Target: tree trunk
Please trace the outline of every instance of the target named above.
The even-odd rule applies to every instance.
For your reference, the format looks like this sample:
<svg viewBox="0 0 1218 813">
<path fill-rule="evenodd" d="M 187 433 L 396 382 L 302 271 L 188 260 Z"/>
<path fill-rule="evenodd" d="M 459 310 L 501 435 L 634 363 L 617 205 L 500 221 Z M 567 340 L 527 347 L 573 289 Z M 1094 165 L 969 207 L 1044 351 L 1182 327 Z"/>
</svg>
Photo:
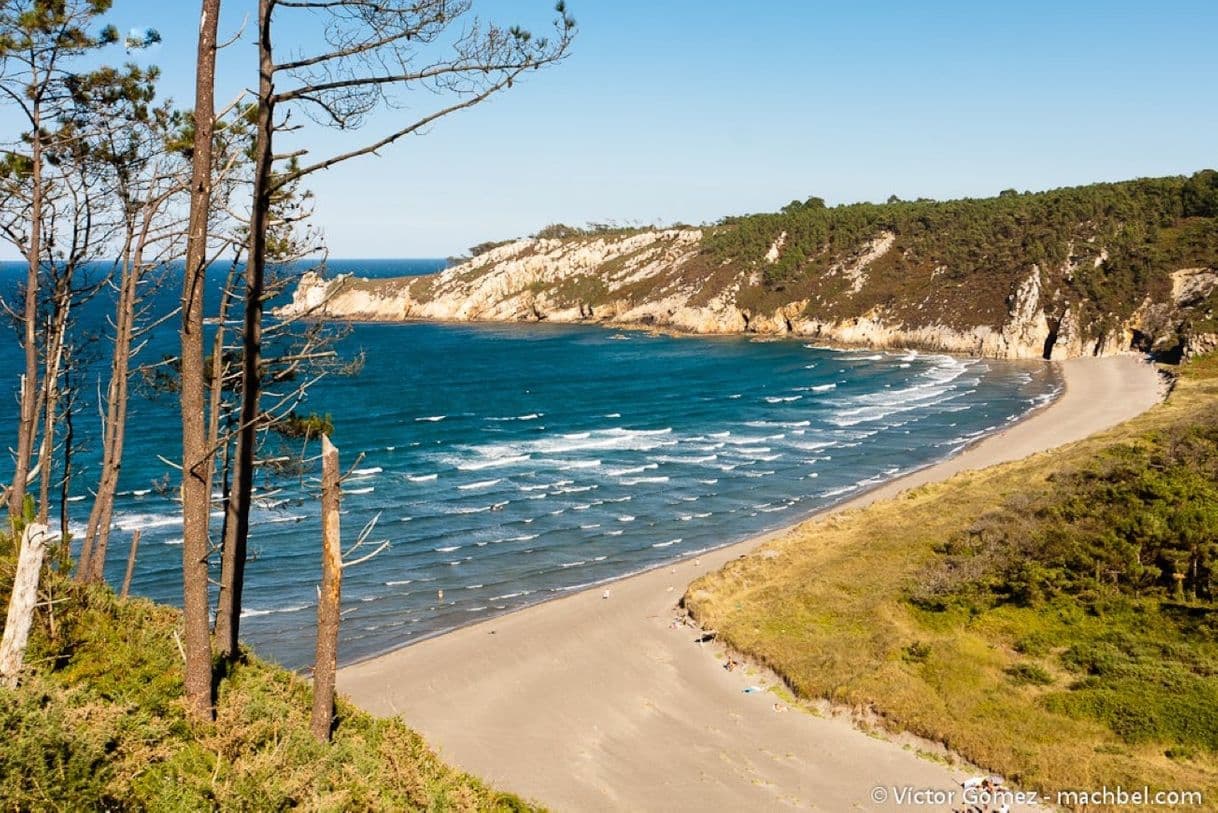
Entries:
<svg viewBox="0 0 1218 813">
<path fill-rule="evenodd" d="M 254 175 L 254 202 L 251 214 L 244 311 L 240 415 L 232 487 L 228 502 L 222 553 L 220 598 L 216 621 L 218 648 L 226 659 L 236 658 L 239 652 L 239 626 L 247 548 L 255 451 L 260 417 L 260 390 L 262 327 L 267 228 L 269 224 L 273 159 L 273 61 L 270 35 L 272 0 L 259 0 L 259 63 L 260 75 Z"/>
<path fill-rule="evenodd" d="M 44 344 L 46 355 L 40 399 L 44 413 L 43 421 L 44 425 L 42 442 L 38 453 L 39 489 L 37 520 L 40 524 L 48 525 L 50 490 L 60 393 L 59 386 L 65 348 L 68 319 L 71 306 L 71 271 L 66 271 L 65 276 L 57 281 L 54 292 L 52 313 L 47 325 Z"/>
<path fill-rule="evenodd" d="M 59 544 L 65 555 L 70 548 L 69 499 L 71 495 L 71 486 L 73 475 L 73 446 L 75 439 L 73 414 L 74 410 L 75 392 L 72 376 L 73 369 L 71 360 L 65 367 L 65 391 L 68 395 L 68 403 L 63 415 L 64 425 L 63 468 L 60 483 L 60 525 Z"/>
<path fill-rule="evenodd" d="M 124 262 L 123 276 L 115 316 L 115 338 L 103 431 L 103 456 L 96 494 L 88 522 L 77 576 L 87 580 L 102 579 L 116 492 L 122 465 L 128 403 L 129 371 L 134 329 L 135 311 L 143 254 L 138 251 Z"/>
<path fill-rule="evenodd" d="M 141 530 L 137 528 L 133 532 L 125 574 L 121 589 L 120 598 L 125 599 L 128 597 L 135 566 L 141 534 Z"/>
<path fill-rule="evenodd" d="M 32 623 L 42 565 L 50 535 L 46 526 L 31 522 L 23 532 L 16 571 L 2 640 L 0 640 L 0 683 L 11 687 L 16 685 L 22 666 L 29 633 Z"/>
<path fill-rule="evenodd" d="M 342 563 L 339 508 L 341 499 L 338 453 L 327 435 L 322 435 L 322 494 L 323 574 L 318 606 L 318 622 L 313 684 L 312 733 L 320 741 L 329 741 L 333 721 L 337 650 L 340 619 Z"/>
<path fill-rule="evenodd" d="M 223 541 L 228 538 L 227 523 L 229 515 L 227 509 L 229 497 L 229 463 L 231 444 L 227 438 L 221 443 L 221 422 L 230 416 L 224 414 L 224 388 L 228 371 L 225 357 L 226 323 L 230 306 L 234 298 L 235 266 L 226 277 L 218 308 L 217 327 L 212 339 L 212 359 L 209 398 L 207 437 L 208 447 L 216 451 L 208 461 L 207 479 L 209 491 L 215 488 L 217 464 L 216 455 L 221 457 L 220 476 L 220 504 L 226 508 L 219 535 Z M 223 646 L 232 633 L 228 625 L 228 588 L 224 585 L 231 580 L 231 563 L 226 570 L 222 550 L 221 577 L 218 592 L 214 634 L 223 657 L 232 658 Z M 224 635 L 219 634 L 223 625 Z"/>
<path fill-rule="evenodd" d="M 186 267 L 184 271 L 180 339 L 180 399 L 183 455 L 181 496 L 183 504 L 183 610 L 185 629 L 185 689 L 188 711 L 195 719 L 209 719 L 212 715 L 212 670 L 208 604 L 208 527 L 210 494 L 206 476 L 210 451 L 206 446 L 204 408 L 203 297 L 207 265 L 208 220 L 211 206 L 212 155 L 214 123 L 214 85 L 220 0 L 203 0 L 198 40 L 194 115 L 195 125 Z"/>
<path fill-rule="evenodd" d="M 21 516 L 27 488 L 27 483 L 37 428 L 38 414 L 36 403 L 38 395 L 38 356 L 36 340 L 36 322 L 38 315 L 38 296 L 40 269 L 43 196 L 42 161 L 43 148 L 40 130 L 40 110 L 36 99 L 33 108 L 33 129 L 31 137 L 31 155 L 32 165 L 31 188 L 30 233 L 26 257 L 28 266 L 22 322 L 25 371 L 21 381 L 18 436 L 13 479 L 9 494 L 9 514 L 15 518 Z"/>
</svg>

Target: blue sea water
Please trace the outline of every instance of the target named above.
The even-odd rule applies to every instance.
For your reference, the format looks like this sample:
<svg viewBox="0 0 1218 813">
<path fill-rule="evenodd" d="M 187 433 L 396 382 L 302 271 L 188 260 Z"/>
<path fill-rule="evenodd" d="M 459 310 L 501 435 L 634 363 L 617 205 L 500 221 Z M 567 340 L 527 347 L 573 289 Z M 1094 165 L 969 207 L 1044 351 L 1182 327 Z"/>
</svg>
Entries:
<svg viewBox="0 0 1218 813">
<path fill-rule="evenodd" d="M 544 325 L 409 325 L 357 324 L 340 345 L 345 354 L 366 353 L 366 364 L 357 378 L 325 378 L 315 386 L 305 409 L 333 415 L 343 464 L 354 468 L 345 488 L 343 530 L 348 541 L 377 516 L 370 543 L 388 539 L 389 549 L 345 574 L 341 659 L 347 661 L 775 528 L 948 455 L 1053 397 L 1061 385 L 1050 367 L 1040 363 L 1004 363 L 913 352 L 840 351 L 793 340 L 759 342 L 743 338 L 679 338 L 588 327 Z M 320 541 L 315 472 L 263 482 L 253 521 L 242 634 L 262 654 L 295 668 L 311 661 Z M 107 578 L 120 581 L 131 530 L 144 531 L 133 591 L 168 603 L 180 602 L 181 522 L 172 493 L 153 484 L 174 472 L 157 457 L 177 458 L 176 397 L 139 392 L 135 399 Z M 71 521 L 78 529 L 88 516 L 88 487 L 96 474 L 98 425 L 95 405 L 85 407 L 75 423 L 84 447 L 78 456 Z M 383 276 L 436 270 L 443 261 L 331 261 L 331 271 Z M 0 343 L 0 382 L 14 393 L 22 359 L 14 333 Z M 174 352 L 174 322 L 156 332 L 141 359 Z M 88 394 L 105 382 L 105 352 L 98 352 L 86 375 Z M 0 263 L 0 291 L 11 297 L 20 268 Z M 104 302 L 83 309 L 82 320 L 104 334 Z M 0 414 L 0 431 L 12 437 L 17 408 L 11 396 Z M 167 302 L 177 296 L 173 279 L 160 296 Z"/>
</svg>

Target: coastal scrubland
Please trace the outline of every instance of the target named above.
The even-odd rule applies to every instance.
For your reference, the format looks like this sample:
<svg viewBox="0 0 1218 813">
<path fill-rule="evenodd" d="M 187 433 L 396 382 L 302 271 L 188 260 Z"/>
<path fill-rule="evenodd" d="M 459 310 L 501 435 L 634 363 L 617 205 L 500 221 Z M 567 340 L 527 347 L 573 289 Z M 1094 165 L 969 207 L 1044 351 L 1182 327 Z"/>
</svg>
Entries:
<svg viewBox="0 0 1218 813">
<path fill-rule="evenodd" d="M 941 315 L 949 325 L 998 324 L 1006 315 L 1010 288 L 1034 265 L 1062 270 L 1057 295 L 1062 301 L 1085 303 L 1079 321 L 1109 329 L 1128 316 L 1148 297 L 1162 301 L 1171 290 L 1170 270 L 1218 266 L 1218 172 L 1206 170 L 1189 177 L 1171 177 L 1096 184 L 1032 193 L 1007 190 L 995 197 L 946 201 L 890 199 L 887 203 L 827 207 L 819 198 L 792 202 L 777 213 L 727 218 L 707 235 L 703 253 L 710 263 L 743 262 L 763 271 L 751 295 L 760 302 L 775 304 L 789 299 L 791 292 L 810 299 L 808 309 L 823 317 L 851 317 L 883 305 L 897 317 L 916 318 L 919 307 L 934 300 L 934 289 L 967 287 L 967 295 L 957 295 Z M 852 283 L 845 275 L 825 275 L 836 264 L 847 263 L 866 241 L 885 231 L 895 236 L 894 246 L 868 268 L 868 284 L 852 297 L 842 296 Z M 773 263 L 763 259 L 779 234 L 787 235 Z"/>
<path fill-rule="evenodd" d="M 1062 449 L 912 490 L 895 499 L 807 524 L 692 584 L 683 601 L 696 619 L 735 649 L 775 670 L 797 695 L 848 705 L 887 728 L 921 735 L 1028 788 L 1048 791 L 1111 786 L 1204 789 L 1208 800 L 1218 795 L 1218 608 L 1214 570 L 1218 565 L 1218 358 L 1209 355 L 1184 366 L 1167 401 L 1126 424 Z"/>
<path fill-rule="evenodd" d="M 444 764 L 412 730 L 396 719 L 377 719 L 340 700 L 332 743 L 320 743 L 310 734 L 310 685 L 304 678 L 247 653 L 219 684 L 215 722 L 191 722 L 185 707 L 180 649 L 181 613 L 142 599 L 120 600 L 105 586 L 82 585 L 54 571 L 43 577 L 43 597 L 26 660 L 27 668 L 20 687 L 0 689 L 0 809 L 235 810 L 530 810 L 530 805 Z M 9 537 L 0 536 L 0 601 L 7 603 L 15 557 Z"/>
<path fill-rule="evenodd" d="M 742 290 L 739 301 L 757 311 L 772 310 L 794 300 L 807 300 L 805 312 L 820 319 L 859 317 L 880 306 L 893 318 L 917 322 L 931 306 L 942 323 L 959 329 L 979 324 L 999 325 L 1007 318 L 1010 293 L 1032 266 L 1062 270 L 1055 295 L 1062 303 L 1082 303 L 1079 321 L 1101 330 L 1114 328 L 1148 298 L 1163 301 L 1171 291 L 1170 270 L 1218 266 L 1218 172 L 1205 169 L 1189 177 L 1169 177 L 1094 184 L 1037 192 L 1005 191 L 994 197 L 942 201 L 927 199 L 827 206 L 821 198 L 793 201 L 777 212 L 725 217 L 705 232 L 698 256 L 685 268 L 686 277 L 734 279 L 741 269 L 757 273 Z M 877 260 L 867 264 L 867 284 L 854 293 L 850 275 L 831 272 L 857 261 L 870 240 L 889 232 L 895 243 Z M 550 227 L 541 235 L 566 239 L 605 234 L 605 230 Z M 1205 330 L 1218 304 L 1218 291 L 1195 312 L 1193 329 Z"/>
</svg>

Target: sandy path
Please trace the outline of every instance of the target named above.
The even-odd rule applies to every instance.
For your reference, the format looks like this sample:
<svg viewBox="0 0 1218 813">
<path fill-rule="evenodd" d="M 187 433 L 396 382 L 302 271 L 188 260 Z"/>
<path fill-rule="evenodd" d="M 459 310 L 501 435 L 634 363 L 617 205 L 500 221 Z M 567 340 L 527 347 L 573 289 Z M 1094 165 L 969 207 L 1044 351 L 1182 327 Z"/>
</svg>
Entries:
<svg viewBox="0 0 1218 813">
<path fill-rule="evenodd" d="M 699 645 L 690 627 L 671 627 L 677 601 L 692 578 L 756 547 L 760 538 L 613 583 L 607 600 L 599 587 L 437 637 L 340 670 L 339 688 L 365 709 L 381 715 L 399 714 L 450 761 L 490 781 L 559 810 L 650 810 L 871 809 L 875 785 L 956 788 L 962 773 L 854 729 L 848 721 L 774 710 L 774 695 L 742 692 L 753 680 L 740 671 L 726 672 L 710 646 Z M 1160 399 L 1160 386 L 1155 369 L 1130 357 L 1066 361 L 1062 366 L 1067 391 L 1050 406 L 951 459 L 874 490 L 847 504 L 852 507 L 889 497 L 911 486 L 1020 457 L 1079 439 L 1139 414 Z"/>
</svg>

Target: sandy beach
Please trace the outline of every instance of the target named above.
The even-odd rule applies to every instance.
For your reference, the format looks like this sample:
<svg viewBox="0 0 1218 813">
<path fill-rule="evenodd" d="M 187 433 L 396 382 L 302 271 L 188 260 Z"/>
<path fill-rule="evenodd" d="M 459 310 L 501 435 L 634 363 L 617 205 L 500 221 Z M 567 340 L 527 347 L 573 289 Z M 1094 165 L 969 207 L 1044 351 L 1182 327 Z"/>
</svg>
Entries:
<svg viewBox="0 0 1218 813">
<path fill-rule="evenodd" d="M 772 534 L 630 577 L 599 587 L 455 631 L 342 669 L 338 689 L 371 713 L 402 716 L 448 760 L 494 784 L 559 810 L 752 810 L 781 808 L 835 810 L 877 808 L 874 788 L 898 786 L 956 788 L 967 772 L 921 757 L 896 742 L 868 736 L 846 719 L 775 710 L 775 694 L 743 692 L 759 678 L 740 669 L 726 672 L 714 644 L 700 644 L 692 627 L 674 624 L 678 601 L 691 579 L 753 549 Z M 890 482 L 831 510 L 864 505 L 958 472 L 1016 459 L 1083 438 L 1142 413 L 1163 396 L 1157 370 L 1131 356 L 1062 362 L 1065 393 L 1049 406 L 943 462 Z"/>
</svg>

